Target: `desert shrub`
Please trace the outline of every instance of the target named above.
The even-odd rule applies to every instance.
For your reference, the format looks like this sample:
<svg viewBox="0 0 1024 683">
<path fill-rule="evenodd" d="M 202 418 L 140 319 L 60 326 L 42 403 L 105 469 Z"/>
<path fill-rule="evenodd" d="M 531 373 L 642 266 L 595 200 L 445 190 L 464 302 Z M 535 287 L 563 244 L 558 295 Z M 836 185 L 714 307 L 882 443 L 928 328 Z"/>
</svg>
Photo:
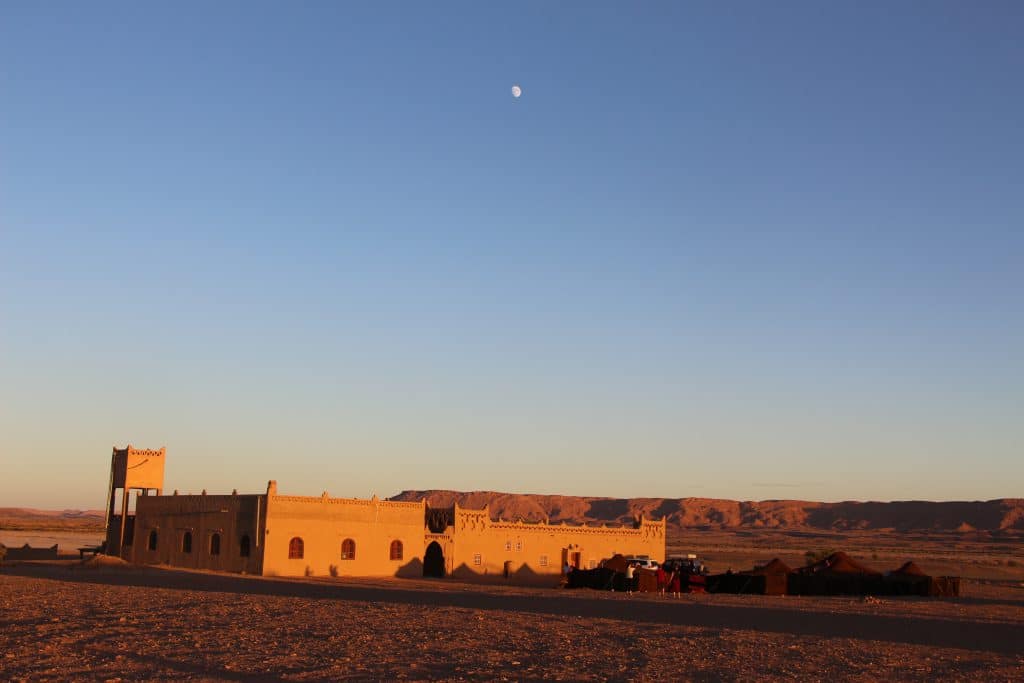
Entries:
<svg viewBox="0 0 1024 683">
<path fill-rule="evenodd" d="M 337 565 L 332 564 L 329 566 L 329 570 L 330 576 L 337 578 L 339 574 L 338 567 Z"/>
</svg>

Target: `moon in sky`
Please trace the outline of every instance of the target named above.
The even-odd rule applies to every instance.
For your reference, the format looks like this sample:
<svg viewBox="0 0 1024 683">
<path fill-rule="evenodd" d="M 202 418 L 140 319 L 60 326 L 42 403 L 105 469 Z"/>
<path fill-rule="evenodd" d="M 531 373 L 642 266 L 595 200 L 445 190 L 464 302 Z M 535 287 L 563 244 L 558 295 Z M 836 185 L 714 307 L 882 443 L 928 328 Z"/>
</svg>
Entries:
<svg viewBox="0 0 1024 683">
<path fill-rule="evenodd" d="M 512 85 L 511 92 L 514 98 L 519 98 L 522 93 L 522 88 L 518 85 Z"/>
</svg>

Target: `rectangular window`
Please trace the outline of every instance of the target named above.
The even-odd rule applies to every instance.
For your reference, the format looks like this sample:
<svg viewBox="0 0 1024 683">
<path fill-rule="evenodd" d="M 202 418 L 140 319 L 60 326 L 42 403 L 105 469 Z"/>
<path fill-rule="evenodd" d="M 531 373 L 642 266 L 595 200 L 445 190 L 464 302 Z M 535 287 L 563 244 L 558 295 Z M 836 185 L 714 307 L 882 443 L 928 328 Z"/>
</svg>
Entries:
<svg viewBox="0 0 1024 683">
<path fill-rule="evenodd" d="M 482 563 L 482 555 L 478 553 L 473 555 L 473 564 L 476 566 L 480 566 Z"/>
<path fill-rule="evenodd" d="M 522 550 L 522 541 L 517 541 L 515 546 L 516 552 L 521 552 Z"/>
<path fill-rule="evenodd" d="M 511 541 L 506 541 L 505 546 L 505 550 L 507 551 L 511 551 L 512 547 Z"/>
<path fill-rule="evenodd" d="M 546 555 L 541 555 L 539 559 L 539 565 L 542 567 L 547 567 L 548 565 L 548 556 Z"/>
</svg>

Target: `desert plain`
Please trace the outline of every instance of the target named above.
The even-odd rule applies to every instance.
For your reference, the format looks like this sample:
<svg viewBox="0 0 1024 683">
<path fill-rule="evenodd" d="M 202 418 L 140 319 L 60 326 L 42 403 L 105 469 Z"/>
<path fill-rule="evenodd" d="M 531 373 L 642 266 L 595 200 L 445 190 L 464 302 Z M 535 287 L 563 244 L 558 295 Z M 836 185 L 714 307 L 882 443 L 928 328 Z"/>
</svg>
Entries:
<svg viewBox="0 0 1024 683">
<path fill-rule="evenodd" d="M 28 537 L 59 542 L 64 560 L 9 563 L 0 572 L 0 679 L 15 680 L 749 680 L 765 678 L 811 680 L 1024 680 L 1024 539 L 1018 530 L 965 530 L 674 528 L 667 552 L 697 552 L 713 572 L 746 568 L 776 556 L 798 567 L 805 553 L 837 548 L 882 571 L 911 558 L 930 574 L 963 576 L 960 598 L 814 597 L 685 594 L 679 597 L 461 583 L 448 579 L 268 578 L 128 565 L 111 557 L 80 561 L 72 546 L 90 538 L 89 522 L 47 525 L 36 522 L 0 530 L 0 542 L 12 545 Z"/>
</svg>

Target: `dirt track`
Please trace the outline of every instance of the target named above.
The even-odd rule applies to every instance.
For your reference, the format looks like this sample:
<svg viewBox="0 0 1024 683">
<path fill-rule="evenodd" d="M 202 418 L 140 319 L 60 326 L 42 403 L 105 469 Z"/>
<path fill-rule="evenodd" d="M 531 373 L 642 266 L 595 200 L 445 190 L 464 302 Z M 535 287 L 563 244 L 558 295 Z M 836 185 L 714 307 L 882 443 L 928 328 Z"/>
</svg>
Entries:
<svg viewBox="0 0 1024 683">
<path fill-rule="evenodd" d="M 425 581 L 319 581 L 270 579 L 156 569 L 87 569 L 25 564 L 0 571 L 1 672 L 6 679 L 316 679 L 637 679 L 748 679 L 757 677 L 934 679 L 943 676 L 1012 680 L 1024 677 L 1024 596 L 1014 594 L 946 601 L 905 599 L 876 602 L 843 598 L 804 599 L 737 596 L 634 597 L 586 591 L 532 590 Z"/>
</svg>

